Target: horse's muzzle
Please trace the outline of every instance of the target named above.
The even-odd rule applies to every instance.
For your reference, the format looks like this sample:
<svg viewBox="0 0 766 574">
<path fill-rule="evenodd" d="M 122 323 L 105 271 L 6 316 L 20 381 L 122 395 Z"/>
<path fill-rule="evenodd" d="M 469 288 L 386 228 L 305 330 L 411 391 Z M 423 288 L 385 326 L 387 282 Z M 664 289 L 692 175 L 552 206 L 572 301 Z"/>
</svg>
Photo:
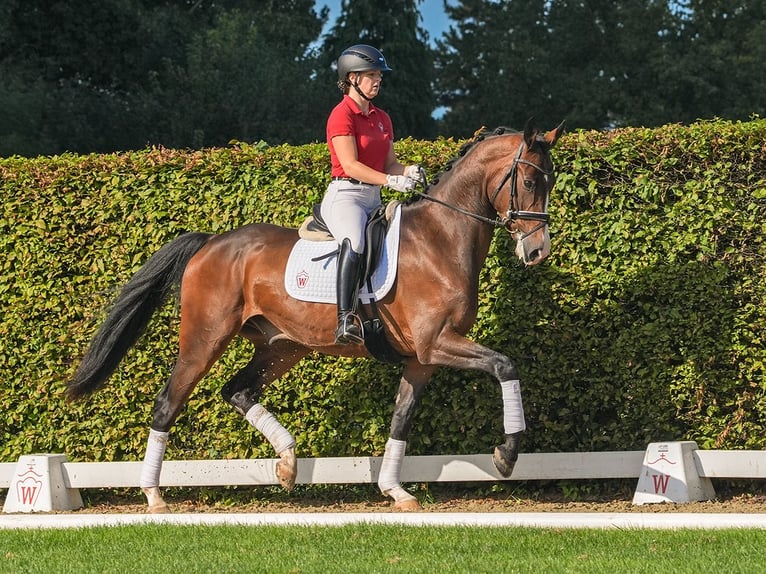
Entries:
<svg viewBox="0 0 766 574">
<path fill-rule="evenodd" d="M 517 239 L 516 248 L 516 255 L 522 260 L 525 265 L 530 266 L 536 265 L 544 260 L 550 253 L 550 238 L 547 225 L 535 233 L 529 235 L 525 235 Z"/>
</svg>

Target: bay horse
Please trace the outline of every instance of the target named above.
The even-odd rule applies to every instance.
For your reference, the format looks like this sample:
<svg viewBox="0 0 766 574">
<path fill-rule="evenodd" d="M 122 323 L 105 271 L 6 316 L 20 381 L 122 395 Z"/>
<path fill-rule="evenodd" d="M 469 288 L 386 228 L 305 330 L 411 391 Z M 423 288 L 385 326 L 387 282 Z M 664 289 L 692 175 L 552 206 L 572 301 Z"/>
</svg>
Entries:
<svg viewBox="0 0 766 574">
<path fill-rule="evenodd" d="M 537 265 L 550 254 L 547 206 L 555 178 L 550 151 L 563 132 L 564 123 L 543 134 L 529 122 L 522 133 L 501 129 L 473 138 L 440 176 L 401 206 L 400 239 L 397 280 L 389 293 L 376 302 L 389 344 L 400 355 L 403 369 L 378 482 L 380 490 L 401 510 L 420 509 L 419 502 L 400 485 L 400 472 L 415 408 L 433 372 L 440 366 L 484 371 L 495 377 L 502 387 L 505 441 L 494 449 L 493 462 L 501 475 L 509 478 L 517 459 L 525 423 L 517 368 L 509 358 L 466 338 L 478 312 L 479 276 L 497 226 L 508 230 L 516 241 L 515 254 L 527 265 Z M 275 471 L 281 485 L 291 490 L 297 473 L 294 437 L 258 401 L 265 385 L 281 376 L 312 351 L 349 357 L 370 357 L 364 346 L 335 345 L 336 305 L 300 301 L 287 296 L 283 280 L 287 258 L 299 237 L 296 229 L 256 222 L 222 234 L 187 233 L 164 245 L 125 283 L 66 388 L 69 399 L 81 398 L 101 388 L 146 328 L 152 315 L 180 283 L 180 317 L 178 358 L 169 379 L 156 398 L 140 481 L 150 512 L 169 512 L 158 486 L 169 431 L 195 388 L 238 334 L 254 344 L 254 356 L 221 390 L 222 397 L 268 439 L 279 457 Z"/>
</svg>

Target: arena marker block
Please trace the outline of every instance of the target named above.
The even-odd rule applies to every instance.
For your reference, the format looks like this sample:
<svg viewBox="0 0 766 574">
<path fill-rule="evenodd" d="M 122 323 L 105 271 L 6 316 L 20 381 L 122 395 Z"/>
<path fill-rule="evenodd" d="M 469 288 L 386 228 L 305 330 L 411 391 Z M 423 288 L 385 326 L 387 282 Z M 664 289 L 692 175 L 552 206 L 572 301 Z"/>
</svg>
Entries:
<svg viewBox="0 0 766 574">
<path fill-rule="evenodd" d="M 682 441 L 678 442 L 650 443 L 647 447 L 632 504 L 637 505 L 665 502 L 682 503 L 711 500 L 716 496 L 712 483 L 709 478 L 700 477 L 695 461 L 694 451 L 698 448 L 695 441 Z"/>
<path fill-rule="evenodd" d="M 15 471 L 10 483 L 3 509 L 3 513 L 20 513 L 45 512 L 71 510 L 82 507 L 83 503 L 78 489 L 66 487 L 62 464 L 68 461 L 66 455 L 60 454 L 35 454 L 22 456 L 18 460 Z"/>
</svg>

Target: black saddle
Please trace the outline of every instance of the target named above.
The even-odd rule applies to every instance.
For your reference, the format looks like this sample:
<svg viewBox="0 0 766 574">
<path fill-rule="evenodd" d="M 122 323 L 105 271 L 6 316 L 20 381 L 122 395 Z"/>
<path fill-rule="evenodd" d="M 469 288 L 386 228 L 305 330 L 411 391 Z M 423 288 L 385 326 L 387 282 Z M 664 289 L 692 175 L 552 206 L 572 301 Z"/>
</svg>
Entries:
<svg viewBox="0 0 766 574">
<path fill-rule="evenodd" d="M 365 247 L 362 256 L 363 265 L 362 280 L 364 282 L 371 278 L 380 261 L 389 224 L 386 212 L 388 207 L 381 205 L 368 216 L 365 231 Z M 326 234 L 331 238 L 332 236 L 321 214 L 320 204 L 315 204 L 312 211 L 313 217 L 309 219 L 305 225 L 306 230 L 314 234 Z M 330 256 L 338 252 L 334 251 L 326 255 Z"/>
</svg>

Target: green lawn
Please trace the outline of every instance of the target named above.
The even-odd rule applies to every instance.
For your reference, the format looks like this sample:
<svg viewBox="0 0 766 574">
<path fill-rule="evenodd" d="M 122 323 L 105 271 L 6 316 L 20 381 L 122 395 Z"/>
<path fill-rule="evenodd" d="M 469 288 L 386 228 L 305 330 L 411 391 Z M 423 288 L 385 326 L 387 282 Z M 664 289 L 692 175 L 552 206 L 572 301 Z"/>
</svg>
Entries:
<svg viewBox="0 0 766 574">
<path fill-rule="evenodd" d="M 766 530 L 608 530 L 489 527 L 425 527 L 382 525 L 351 525 L 339 527 L 302 527 L 192 526 L 142 525 L 58 530 L 0 530 L 0 574 L 53 573 L 139 573 L 143 574 L 208 572 L 213 573 L 361 573 L 368 572 L 504 574 L 518 573 L 689 573 L 714 572 L 762 574 L 766 569 Z"/>
</svg>

